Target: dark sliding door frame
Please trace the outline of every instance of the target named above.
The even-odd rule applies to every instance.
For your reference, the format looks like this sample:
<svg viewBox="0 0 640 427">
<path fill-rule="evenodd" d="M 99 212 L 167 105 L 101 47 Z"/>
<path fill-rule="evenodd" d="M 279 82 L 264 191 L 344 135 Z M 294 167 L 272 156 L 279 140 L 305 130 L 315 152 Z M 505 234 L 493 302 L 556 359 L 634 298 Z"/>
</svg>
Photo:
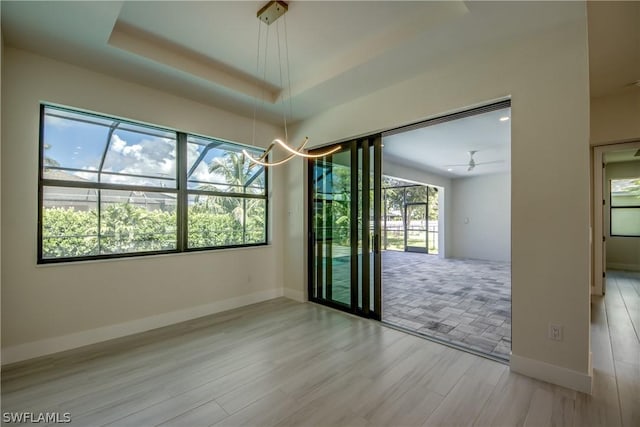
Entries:
<svg viewBox="0 0 640 427">
<path fill-rule="evenodd" d="M 332 299 L 332 262 L 327 262 L 323 259 L 327 252 L 331 255 L 331 250 L 326 251 L 324 246 L 319 247 L 315 230 L 315 211 L 316 201 L 315 191 L 318 184 L 314 179 L 319 161 L 331 163 L 333 155 L 318 160 L 310 159 L 307 176 L 308 182 L 308 280 L 309 300 L 318 303 L 365 317 L 381 320 L 381 232 L 381 202 L 382 140 L 380 134 L 370 136 L 356 139 L 339 144 L 342 148 L 338 153 L 349 151 L 350 157 L 350 188 L 349 215 L 350 243 L 350 304 L 343 304 Z M 331 239 L 324 239 L 323 244 L 331 245 Z M 325 265 L 326 275 L 323 276 L 321 265 Z M 320 149 L 310 150 L 310 154 L 317 153 Z M 334 218 L 328 217 L 330 224 Z M 330 199 L 323 202 L 330 204 Z M 324 181 L 322 185 L 329 185 Z"/>
<path fill-rule="evenodd" d="M 382 261 L 381 257 L 382 213 L 382 137 L 404 132 L 504 108 L 511 107 L 511 98 L 489 104 L 403 126 L 342 143 L 340 152 L 350 151 L 351 172 L 350 237 L 350 304 L 342 304 L 322 296 L 322 285 L 327 279 L 315 266 L 322 261 L 323 254 L 317 251 L 314 229 L 314 186 L 313 177 L 316 160 L 309 158 L 307 199 L 308 207 L 308 282 L 309 300 L 321 304 L 362 316 L 382 320 Z M 361 166 L 363 173 L 362 190 L 361 206 L 359 206 L 358 172 Z M 362 263 L 359 265 L 358 238 L 359 231 L 362 237 Z M 368 179 L 373 162 L 373 183 Z M 326 286 L 325 292 L 330 298 L 331 286 Z M 368 255 L 373 252 L 373 270 Z M 370 217 L 371 203 L 373 203 L 373 218 Z M 318 153 L 320 149 L 310 150 L 311 154 Z M 359 165 L 359 152 L 362 152 L 362 161 Z M 326 268 L 329 273 L 332 268 L 328 262 Z M 427 221 L 427 253 L 428 251 L 428 219 Z M 339 144 L 322 147 L 323 150 Z M 325 160 L 330 162 L 331 156 L 326 156 Z M 373 156 L 370 155 L 370 147 L 373 147 Z M 373 298 L 373 309 L 371 309 L 371 298 Z M 371 234 L 371 222 L 374 227 Z"/>
</svg>

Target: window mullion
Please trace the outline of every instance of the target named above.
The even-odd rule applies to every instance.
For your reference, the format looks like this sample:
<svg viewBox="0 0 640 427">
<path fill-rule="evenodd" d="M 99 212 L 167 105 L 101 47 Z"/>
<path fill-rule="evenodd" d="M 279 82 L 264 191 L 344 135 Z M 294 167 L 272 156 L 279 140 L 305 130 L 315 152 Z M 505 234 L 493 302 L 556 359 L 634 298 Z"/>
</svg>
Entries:
<svg viewBox="0 0 640 427">
<path fill-rule="evenodd" d="M 268 171 L 263 168 L 255 172 L 244 164 L 240 171 L 236 157 L 240 156 L 242 146 L 231 142 L 190 135 L 186 133 L 136 123 L 42 104 L 40 112 L 40 137 L 38 166 L 38 263 L 44 263 L 147 255 L 209 249 L 260 245 L 268 243 L 269 203 Z M 87 148 L 88 158 L 77 157 L 78 153 L 66 149 L 65 139 L 81 141 L 75 149 Z M 210 203 L 189 207 L 190 198 L 200 195 Z M 192 142 L 200 156 L 190 167 L 189 158 Z M 259 228 L 260 214 L 264 215 L 263 233 L 249 229 L 249 222 Z M 189 242 L 189 212 L 192 216 L 191 242 Z M 170 166 L 176 173 L 169 177 L 164 166 Z M 209 157 L 209 175 L 202 165 Z M 116 130 L 124 133 L 114 140 Z M 47 116 L 58 120 L 47 123 Z M 154 137 L 151 141 L 142 134 Z M 159 143 L 157 150 L 151 143 Z"/>
<path fill-rule="evenodd" d="M 38 167 L 38 209 L 37 232 L 37 256 L 38 262 L 43 259 L 44 248 L 43 247 L 43 230 L 44 224 L 43 220 L 44 202 L 43 173 L 45 145 L 44 130 L 45 112 L 45 107 L 42 103 L 40 106 L 40 126 L 39 130 Z"/>
<path fill-rule="evenodd" d="M 102 190 L 98 188 L 96 192 L 97 194 L 97 203 L 96 207 L 97 215 L 97 240 L 98 250 L 97 255 L 102 254 L 102 231 L 101 227 L 102 209 Z"/>
<path fill-rule="evenodd" d="M 178 251 L 185 251 L 188 247 L 188 203 L 187 180 L 187 135 L 182 132 L 177 132 L 177 185 L 178 189 L 177 206 L 177 247 Z"/>
</svg>

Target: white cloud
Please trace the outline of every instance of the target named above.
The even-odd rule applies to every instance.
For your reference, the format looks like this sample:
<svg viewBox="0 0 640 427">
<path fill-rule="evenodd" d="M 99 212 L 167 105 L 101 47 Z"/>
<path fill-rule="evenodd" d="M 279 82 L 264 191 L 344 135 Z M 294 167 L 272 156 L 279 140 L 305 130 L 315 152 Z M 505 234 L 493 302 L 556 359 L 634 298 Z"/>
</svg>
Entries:
<svg viewBox="0 0 640 427">
<path fill-rule="evenodd" d="M 166 181 L 159 181 L 158 178 L 166 178 L 175 179 L 176 173 L 176 140 L 161 138 L 150 138 L 139 140 L 134 144 L 124 139 L 122 135 L 115 132 L 112 136 L 111 142 L 104 165 L 102 178 L 103 182 L 139 185 L 155 185 L 163 184 L 169 187 L 174 186 L 176 182 Z M 204 161 L 200 162 L 190 179 L 202 182 L 216 182 L 221 183 L 225 180 L 221 173 L 209 173 L 209 162 Z M 199 156 L 199 147 L 194 144 L 187 144 L 187 156 L 190 166 Z M 125 176 L 112 174 L 107 172 L 137 175 L 149 175 L 153 178 Z"/>
<path fill-rule="evenodd" d="M 110 148 L 114 151 L 119 153 L 123 151 L 127 144 L 126 141 L 122 140 L 117 134 L 113 134 L 111 140 Z"/>
<path fill-rule="evenodd" d="M 45 121 L 47 125 L 49 125 L 53 127 L 62 128 L 66 128 L 72 126 L 74 123 L 68 120 L 59 117 L 47 115 L 45 117 Z"/>
<path fill-rule="evenodd" d="M 211 180 L 211 178 L 207 165 L 203 162 L 202 161 L 191 176 L 191 179 L 195 179 L 194 180 L 206 182 Z"/>
<path fill-rule="evenodd" d="M 138 160 L 142 159 L 142 153 L 143 147 L 140 145 L 133 145 L 131 146 L 127 146 L 122 149 L 122 153 L 126 156 L 131 156 Z"/>
<path fill-rule="evenodd" d="M 202 160 L 188 179 L 203 182 L 215 182 L 220 183 L 224 182 L 224 177 L 218 173 L 211 174 L 209 171 L 209 164 L 204 160 Z M 188 150 L 187 155 L 189 167 L 192 165 L 199 156 L 201 151 L 204 147 L 194 144 L 188 144 Z"/>
<path fill-rule="evenodd" d="M 105 160 L 105 171 L 110 170 L 114 172 L 138 175 L 149 175 L 161 178 L 175 178 L 176 168 L 176 144 L 175 140 L 163 138 L 144 139 L 134 144 L 130 144 L 116 133 L 114 133 L 111 140 L 110 149 Z M 158 185 L 158 180 L 151 178 L 110 175 L 105 177 L 106 182 L 140 185 Z M 165 181 L 167 185 L 171 185 L 169 181 Z"/>
<path fill-rule="evenodd" d="M 92 167 L 83 167 L 84 170 L 91 171 L 95 171 L 93 172 L 74 172 L 74 176 L 75 175 L 86 180 L 92 181 L 96 181 L 97 176 L 95 172 L 97 170 L 95 167 L 91 166 Z"/>
</svg>

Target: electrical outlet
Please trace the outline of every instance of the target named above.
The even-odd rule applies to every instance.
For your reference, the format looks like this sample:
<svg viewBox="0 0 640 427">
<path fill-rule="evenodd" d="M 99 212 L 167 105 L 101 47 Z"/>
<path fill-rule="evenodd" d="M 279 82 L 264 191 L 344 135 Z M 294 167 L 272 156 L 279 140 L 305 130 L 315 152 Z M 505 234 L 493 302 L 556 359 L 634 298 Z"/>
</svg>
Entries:
<svg viewBox="0 0 640 427">
<path fill-rule="evenodd" d="M 562 325 L 550 323 L 548 329 L 548 337 L 550 340 L 561 341 L 563 340 L 563 329 Z"/>
</svg>

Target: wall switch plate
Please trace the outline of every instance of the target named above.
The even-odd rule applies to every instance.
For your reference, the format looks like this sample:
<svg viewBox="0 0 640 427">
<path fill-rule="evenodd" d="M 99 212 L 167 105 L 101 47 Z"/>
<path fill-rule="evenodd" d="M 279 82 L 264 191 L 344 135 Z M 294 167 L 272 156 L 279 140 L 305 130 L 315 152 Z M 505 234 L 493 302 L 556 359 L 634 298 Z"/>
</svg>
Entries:
<svg viewBox="0 0 640 427">
<path fill-rule="evenodd" d="M 558 324 L 549 323 L 548 332 L 548 337 L 550 340 L 561 341 L 563 340 L 563 329 L 562 325 Z"/>
</svg>

